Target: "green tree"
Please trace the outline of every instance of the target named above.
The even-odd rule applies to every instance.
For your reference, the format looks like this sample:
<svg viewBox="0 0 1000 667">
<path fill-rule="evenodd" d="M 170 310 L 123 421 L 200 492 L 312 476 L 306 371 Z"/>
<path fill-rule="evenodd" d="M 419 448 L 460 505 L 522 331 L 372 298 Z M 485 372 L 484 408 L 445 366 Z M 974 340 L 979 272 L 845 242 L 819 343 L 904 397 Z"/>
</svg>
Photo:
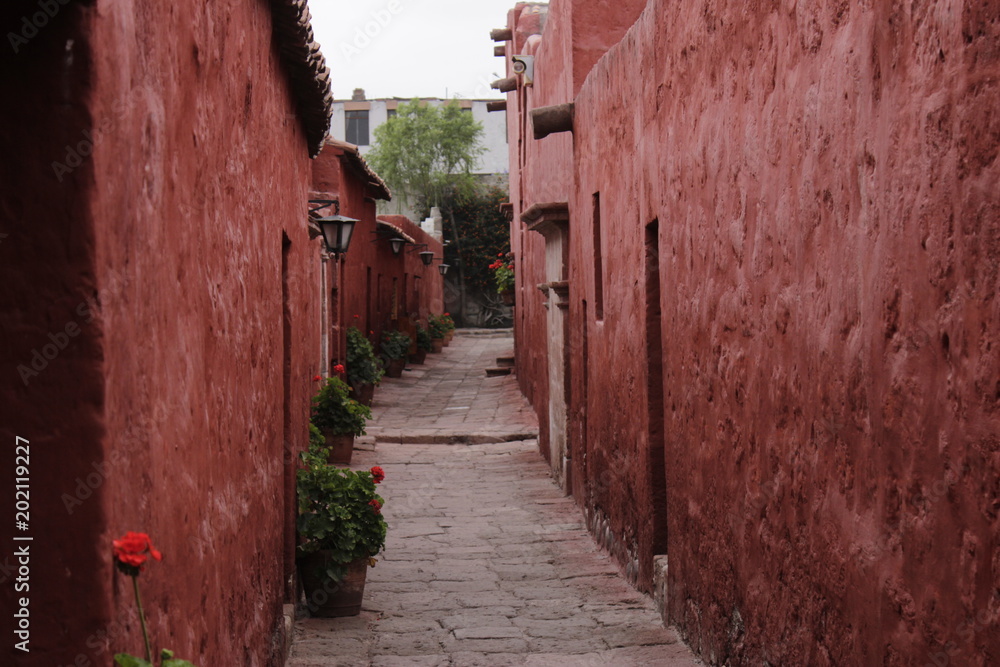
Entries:
<svg viewBox="0 0 1000 667">
<path fill-rule="evenodd" d="M 367 160 L 403 202 L 408 202 L 410 197 L 416 197 L 427 207 L 440 205 L 448 194 L 455 192 L 468 193 L 474 190 L 476 182 L 470 170 L 484 150 L 481 141 L 483 128 L 453 100 L 444 105 L 433 106 L 415 99 L 399 105 L 396 115 L 375 129 L 373 149 L 365 156 Z"/>
<path fill-rule="evenodd" d="M 500 211 L 500 204 L 507 201 L 508 196 L 506 190 L 493 186 L 474 193 L 461 195 L 446 203 L 452 210 L 457 229 L 462 239 L 461 245 L 464 262 L 464 277 L 466 288 L 484 295 L 495 295 L 496 289 L 493 275 L 488 266 L 510 250 L 509 223 Z M 455 244 L 451 244 L 445 250 L 446 261 L 453 264 L 458 257 Z"/>
</svg>

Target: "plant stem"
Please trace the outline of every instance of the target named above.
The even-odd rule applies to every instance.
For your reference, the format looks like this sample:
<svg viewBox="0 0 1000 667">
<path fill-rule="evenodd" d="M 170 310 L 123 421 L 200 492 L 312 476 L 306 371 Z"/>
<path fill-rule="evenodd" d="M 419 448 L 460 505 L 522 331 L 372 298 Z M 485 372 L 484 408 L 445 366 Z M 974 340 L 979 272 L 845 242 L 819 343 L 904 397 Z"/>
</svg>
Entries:
<svg viewBox="0 0 1000 667">
<path fill-rule="evenodd" d="M 151 652 L 151 647 L 142 605 L 138 585 L 137 576 L 132 576 L 134 589 L 139 615 L 144 640 L 146 655 L 146 661 L 152 663 Z"/>
</svg>

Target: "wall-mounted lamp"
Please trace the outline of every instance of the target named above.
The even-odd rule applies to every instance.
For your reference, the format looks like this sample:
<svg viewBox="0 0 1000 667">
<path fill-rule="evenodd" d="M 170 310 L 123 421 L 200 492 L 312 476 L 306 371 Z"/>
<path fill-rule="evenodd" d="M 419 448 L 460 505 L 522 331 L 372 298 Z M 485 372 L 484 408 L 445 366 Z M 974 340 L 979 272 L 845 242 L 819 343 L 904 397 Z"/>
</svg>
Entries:
<svg viewBox="0 0 1000 667">
<path fill-rule="evenodd" d="M 355 225 L 358 220 L 339 215 L 339 200 L 309 200 L 309 203 L 317 205 L 309 211 L 311 218 L 320 228 L 328 252 L 336 256 L 346 253 L 350 244 Z M 331 216 L 321 217 L 318 211 L 333 204 L 335 213 Z"/>
<path fill-rule="evenodd" d="M 420 258 L 422 262 L 425 266 L 430 266 L 434 258 L 434 253 L 431 251 L 424 251 L 419 253 Z"/>
<path fill-rule="evenodd" d="M 398 255 L 401 253 L 407 242 L 405 239 L 396 237 L 389 240 L 392 251 L 394 255 Z"/>
<path fill-rule="evenodd" d="M 439 271 L 442 276 L 446 275 L 450 266 L 450 265 L 442 263 L 438 267 Z"/>
</svg>

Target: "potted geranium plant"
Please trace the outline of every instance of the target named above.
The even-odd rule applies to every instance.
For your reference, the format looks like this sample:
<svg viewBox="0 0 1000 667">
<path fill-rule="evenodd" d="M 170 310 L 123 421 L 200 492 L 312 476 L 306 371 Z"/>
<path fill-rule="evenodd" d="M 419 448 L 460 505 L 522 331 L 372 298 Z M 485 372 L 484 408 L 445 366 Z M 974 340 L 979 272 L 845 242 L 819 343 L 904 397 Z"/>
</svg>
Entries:
<svg viewBox="0 0 1000 667">
<path fill-rule="evenodd" d="M 514 279 L 515 273 L 514 258 L 513 253 L 500 253 L 497 260 L 488 267 L 493 271 L 498 294 L 502 296 L 505 303 L 511 306 L 514 302 Z"/>
<path fill-rule="evenodd" d="M 432 314 L 428 316 L 428 328 L 432 344 L 432 352 L 439 353 L 443 350 L 444 344 L 444 339 L 446 332 L 446 328 L 440 316 Z"/>
<path fill-rule="evenodd" d="M 349 387 L 339 376 L 327 378 L 312 401 L 312 423 L 322 433 L 329 451 L 329 462 L 350 463 L 352 455 L 354 438 L 365 433 L 366 420 L 371 418 L 370 408 L 362 404 L 349 396 Z"/>
<path fill-rule="evenodd" d="M 407 354 L 413 341 L 407 334 L 401 331 L 387 331 L 383 333 L 381 345 L 381 351 L 387 360 L 386 369 L 386 376 L 396 378 L 400 378 L 405 367 Z"/>
<path fill-rule="evenodd" d="M 440 316 L 440 321 L 444 329 L 444 345 L 448 347 L 454 335 L 455 325 L 454 321 L 448 312 L 447 312 Z"/>
<path fill-rule="evenodd" d="M 381 512 L 384 501 L 376 492 L 376 486 L 384 477 L 384 473 L 378 465 L 366 471 L 354 471 L 327 465 L 314 450 L 302 455 L 305 467 L 297 472 L 298 515 L 297 520 L 298 541 L 297 552 L 299 571 L 309 609 L 314 616 L 329 617 L 357 615 L 360 611 L 366 578 L 367 567 L 375 565 L 375 556 L 384 548 L 387 526 Z"/>
<path fill-rule="evenodd" d="M 347 380 L 353 397 L 365 405 L 371 406 L 375 388 L 384 375 L 384 371 L 376 356 L 373 345 L 357 328 L 352 326 L 347 332 L 346 369 Z"/>
<path fill-rule="evenodd" d="M 416 352 L 409 356 L 410 363 L 421 364 L 425 363 L 426 358 L 426 354 L 432 350 L 432 345 L 430 333 L 427 329 L 419 324 L 417 324 L 415 330 L 415 334 Z"/>
</svg>

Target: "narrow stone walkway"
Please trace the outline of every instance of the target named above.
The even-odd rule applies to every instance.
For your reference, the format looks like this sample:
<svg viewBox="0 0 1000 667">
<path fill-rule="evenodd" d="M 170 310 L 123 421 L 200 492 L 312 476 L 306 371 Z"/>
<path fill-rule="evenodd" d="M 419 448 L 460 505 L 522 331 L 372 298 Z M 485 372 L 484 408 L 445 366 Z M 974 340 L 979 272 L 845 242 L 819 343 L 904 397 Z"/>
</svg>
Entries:
<svg viewBox="0 0 1000 667">
<path fill-rule="evenodd" d="M 630 587 L 587 532 L 579 508 L 550 480 L 548 467 L 538 455 L 533 416 L 511 377 L 486 378 L 484 369 L 512 350 L 511 336 L 460 334 L 441 355 L 429 355 L 427 367 L 416 366 L 399 380 L 385 380 L 375 402 L 374 442 L 355 454 L 353 467 L 361 469 L 379 464 L 387 474 L 381 487 L 389 529 L 386 551 L 376 567 L 369 570 L 364 607 L 359 617 L 340 619 L 302 619 L 297 622 L 290 667 L 490 666 L 521 665 L 699 665 L 671 628 L 664 628 L 651 600 Z M 411 429 L 422 441 L 410 442 Z M 529 439 L 515 439 L 523 431 Z"/>
</svg>

